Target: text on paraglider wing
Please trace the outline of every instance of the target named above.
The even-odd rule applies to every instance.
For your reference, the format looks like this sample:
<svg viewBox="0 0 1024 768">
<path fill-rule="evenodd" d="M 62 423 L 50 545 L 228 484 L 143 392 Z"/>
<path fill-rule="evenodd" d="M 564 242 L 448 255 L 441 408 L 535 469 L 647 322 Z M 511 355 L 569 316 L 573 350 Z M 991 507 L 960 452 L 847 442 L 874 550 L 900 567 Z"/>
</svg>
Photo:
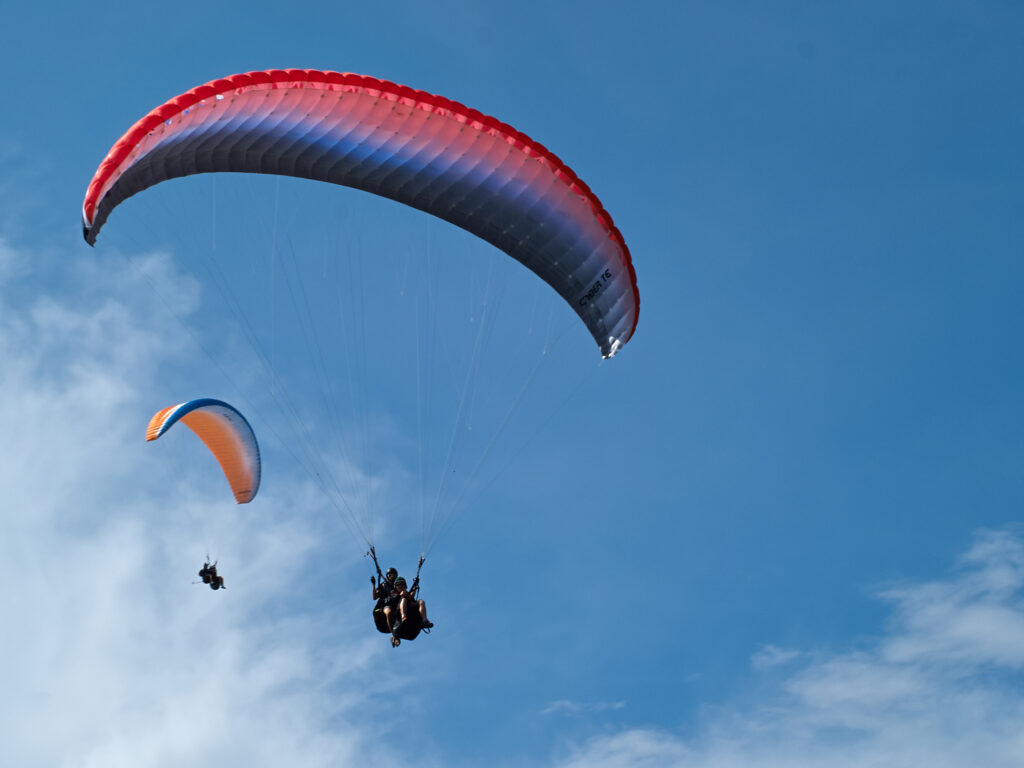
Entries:
<svg viewBox="0 0 1024 768">
<path fill-rule="evenodd" d="M 588 305 L 600 292 L 603 288 L 612 278 L 612 274 L 610 270 L 605 270 L 600 277 L 589 289 L 585 294 L 578 299 L 578 305 L 582 307 Z"/>
</svg>

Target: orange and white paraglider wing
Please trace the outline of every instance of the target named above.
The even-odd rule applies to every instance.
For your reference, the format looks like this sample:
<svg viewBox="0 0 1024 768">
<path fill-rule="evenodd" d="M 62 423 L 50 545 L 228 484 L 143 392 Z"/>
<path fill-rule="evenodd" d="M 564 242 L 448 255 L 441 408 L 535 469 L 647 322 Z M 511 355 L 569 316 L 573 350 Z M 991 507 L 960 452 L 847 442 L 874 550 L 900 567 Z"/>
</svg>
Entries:
<svg viewBox="0 0 1024 768">
<path fill-rule="evenodd" d="M 146 440 L 151 441 L 158 438 L 179 420 L 189 427 L 207 446 L 219 463 L 239 504 L 247 503 L 254 498 L 259 488 L 261 472 L 261 466 L 259 449 L 253 430 L 242 414 L 229 404 L 219 400 L 204 398 L 165 408 L 155 414 L 150 421 L 146 434 Z"/>
</svg>

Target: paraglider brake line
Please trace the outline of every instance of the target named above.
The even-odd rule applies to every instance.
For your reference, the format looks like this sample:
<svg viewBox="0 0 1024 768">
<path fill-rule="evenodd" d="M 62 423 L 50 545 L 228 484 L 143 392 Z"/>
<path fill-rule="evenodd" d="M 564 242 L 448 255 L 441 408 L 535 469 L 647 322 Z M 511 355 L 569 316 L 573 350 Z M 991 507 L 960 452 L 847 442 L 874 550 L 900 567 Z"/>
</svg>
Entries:
<svg viewBox="0 0 1024 768">
<path fill-rule="evenodd" d="M 426 554 L 421 554 L 418 564 L 415 578 L 409 593 L 415 596 L 419 588 L 420 576 L 421 569 L 425 562 Z M 374 546 L 371 545 L 369 550 L 363 557 L 371 557 L 382 585 L 386 579 L 380 568 L 376 555 Z"/>
<path fill-rule="evenodd" d="M 374 546 L 371 545 L 369 551 L 364 555 L 372 557 L 376 570 L 378 576 L 382 584 L 384 581 L 384 576 L 380 568 L 376 555 Z"/>
<path fill-rule="evenodd" d="M 425 561 L 425 554 L 421 554 L 418 564 L 417 571 L 410 592 L 411 595 L 416 596 L 419 590 L 420 572 Z"/>
</svg>

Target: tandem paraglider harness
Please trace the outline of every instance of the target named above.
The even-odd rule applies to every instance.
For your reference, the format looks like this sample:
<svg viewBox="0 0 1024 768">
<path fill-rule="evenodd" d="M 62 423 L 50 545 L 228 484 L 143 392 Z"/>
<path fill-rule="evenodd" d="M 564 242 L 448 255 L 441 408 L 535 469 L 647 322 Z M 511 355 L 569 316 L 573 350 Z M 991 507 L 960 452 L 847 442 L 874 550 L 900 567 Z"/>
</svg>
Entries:
<svg viewBox="0 0 1024 768">
<path fill-rule="evenodd" d="M 216 590 L 226 588 L 223 576 L 218 575 L 217 570 L 217 562 L 210 564 L 208 556 L 206 561 L 198 573 L 202 583 L 210 586 L 211 589 Z"/>
<path fill-rule="evenodd" d="M 392 635 L 401 640 L 413 640 L 422 632 L 426 634 L 430 634 L 430 629 L 424 626 L 418 610 L 409 609 L 405 621 L 401 621 L 397 614 L 399 606 L 395 596 L 380 594 L 373 612 L 374 623 L 379 632 Z M 393 587 L 395 582 L 388 582 L 382 572 L 373 545 L 367 553 L 373 561 L 377 573 L 379 589 L 383 589 L 387 585 Z M 420 587 L 420 573 L 425 560 L 425 555 L 421 555 L 412 585 L 408 591 L 409 599 L 416 600 Z M 388 618 L 384 611 L 385 606 L 390 606 L 393 625 L 389 627 Z"/>
</svg>

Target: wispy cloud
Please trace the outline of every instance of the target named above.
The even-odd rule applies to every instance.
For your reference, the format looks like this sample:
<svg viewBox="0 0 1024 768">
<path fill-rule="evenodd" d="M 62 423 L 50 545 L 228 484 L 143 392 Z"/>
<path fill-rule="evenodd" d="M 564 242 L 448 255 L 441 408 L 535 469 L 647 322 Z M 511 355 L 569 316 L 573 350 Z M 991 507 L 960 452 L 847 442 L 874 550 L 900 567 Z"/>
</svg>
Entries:
<svg viewBox="0 0 1024 768">
<path fill-rule="evenodd" d="M 580 744 L 559 767 L 618 768 L 656 765 L 662 768 L 722 768 L 726 766 L 808 768 L 826 765 L 835 768 L 860 766 L 954 768 L 982 765 L 995 768 L 1024 765 L 1024 688 L 1020 676 L 1024 662 L 1024 542 L 1014 531 L 981 531 L 949 579 L 892 586 L 879 594 L 894 607 L 886 632 L 855 650 L 820 654 L 792 651 L 766 646 L 751 661 L 757 669 L 786 663 L 798 665 L 756 704 L 717 711 L 691 735 L 648 729 L 628 729 Z"/>
<path fill-rule="evenodd" d="M 25 766 L 335 765 L 368 762 L 386 766 L 400 762 L 362 715 L 375 695 L 402 687 L 376 660 L 385 646 L 367 633 L 341 633 L 336 627 L 368 626 L 364 605 L 354 597 L 331 606 L 330 615 L 297 607 L 307 589 L 304 567 L 324 539 L 314 520 L 291 513 L 308 489 L 284 480 L 244 511 L 225 499 L 226 487 L 198 482 L 165 466 L 142 437 L 160 369 L 182 360 L 181 329 L 173 315 L 186 317 L 195 308 L 195 285 L 162 256 L 143 260 L 141 270 L 162 281 L 179 302 L 172 314 L 153 306 L 142 273 L 112 274 L 86 257 L 76 265 L 74 295 L 38 289 L 16 307 L 0 301 L 0 485 L 3 489 L 0 540 L 0 611 L 4 617 L 0 648 L 5 670 L 0 703 L 0 735 L 7 764 Z M 220 594 L 191 584 L 209 541 L 217 544 L 229 590 Z M 6 246 L 0 249 L 3 270 L 31 273 L 29 256 Z"/>
<path fill-rule="evenodd" d="M 756 669 L 765 669 L 782 665 L 794 660 L 800 656 L 800 652 L 795 650 L 782 648 L 772 645 L 765 645 L 751 657 L 751 665 Z"/>
</svg>

